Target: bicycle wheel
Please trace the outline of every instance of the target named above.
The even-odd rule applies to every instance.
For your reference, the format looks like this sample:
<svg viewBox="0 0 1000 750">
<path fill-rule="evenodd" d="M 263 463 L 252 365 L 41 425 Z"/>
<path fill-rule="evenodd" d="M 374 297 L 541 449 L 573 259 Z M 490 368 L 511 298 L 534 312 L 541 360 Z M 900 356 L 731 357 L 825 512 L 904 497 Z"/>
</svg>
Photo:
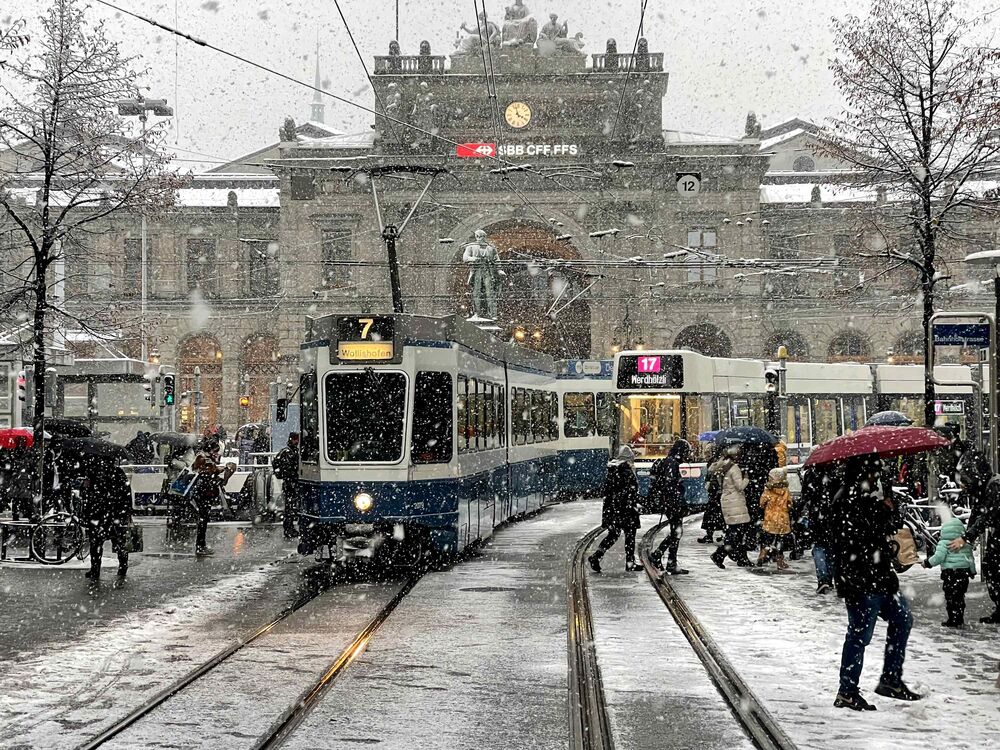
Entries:
<svg viewBox="0 0 1000 750">
<path fill-rule="evenodd" d="M 31 530 L 29 550 L 31 556 L 35 561 L 48 565 L 61 565 L 78 556 L 87 544 L 87 534 L 84 528 L 74 516 L 68 513 L 58 512 L 45 517 Z"/>
</svg>

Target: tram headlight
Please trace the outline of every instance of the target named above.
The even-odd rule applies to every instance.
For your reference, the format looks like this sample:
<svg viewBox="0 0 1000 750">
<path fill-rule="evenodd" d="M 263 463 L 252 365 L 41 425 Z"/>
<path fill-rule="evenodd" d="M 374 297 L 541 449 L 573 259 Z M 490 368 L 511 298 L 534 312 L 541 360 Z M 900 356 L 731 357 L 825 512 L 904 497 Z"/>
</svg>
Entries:
<svg viewBox="0 0 1000 750">
<path fill-rule="evenodd" d="M 371 495 L 365 492 L 361 492 L 355 496 L 353 502 L 356 509 L 363 513 L 368 511 L 373 507 L 374 501 Z"/>
</svg>

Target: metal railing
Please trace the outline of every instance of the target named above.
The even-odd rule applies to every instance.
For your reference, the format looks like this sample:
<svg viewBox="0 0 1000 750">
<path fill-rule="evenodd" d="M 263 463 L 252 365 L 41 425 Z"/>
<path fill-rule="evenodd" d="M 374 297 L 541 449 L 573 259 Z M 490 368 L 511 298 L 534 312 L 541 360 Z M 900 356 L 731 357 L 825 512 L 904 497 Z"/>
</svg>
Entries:
<svg viewBox="0 0 1000 750">
<path fill-rule="evenodd" d="M 440 74 L 446 72 L 445 56 L 423 55 L 393 55 L 389 56 L 375 56 L 374 74 Z"/>
<path fill-rule="evenodd" d="M 591 54 L 592 62 L 591 71 L 596 72 L 629 72 L 633 71 L 640 72 L 650 71 L 663 72 L 664 53 L 658 53 L 635 54 L 629 53 L 617 53 L 611 54 L 603 53 L 601 54 Z"/>
</svg>

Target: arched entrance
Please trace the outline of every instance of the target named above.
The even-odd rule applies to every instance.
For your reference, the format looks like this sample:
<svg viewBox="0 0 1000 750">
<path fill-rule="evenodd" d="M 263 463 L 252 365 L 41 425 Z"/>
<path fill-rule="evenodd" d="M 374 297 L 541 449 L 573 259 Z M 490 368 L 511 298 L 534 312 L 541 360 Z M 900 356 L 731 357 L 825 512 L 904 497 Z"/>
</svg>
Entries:
<svg viewBox="0 0 1000 750">
<path fill-rule="evenodd" d="M 804 361 L 808 359 L 809 351 L 808 344 L 803 336 L 796 331 L 788 330 L 779 330 L 770 334 L 765 341 L 762 356 L 767 359 L 775 358 L 780 347 L 785 346 L 790 360 L 797 361 Z"/>
<path fill-rule="evenodd" d="M 863 334 L 851 329 L 842 331 L 833 337 L 828 347 L 828 362 L 862 362 L 869 361 L 871 357 L 871 347 L 867 338 Z"/>
<path fill-rule="evenodd" d="M 732 346 L 730 338 L 716 326 L 710 323 L 702 323 L 688 326 L 681 330 L 673 341 L 676 348 L 689 349 L 711 357 L 732 357 Z"/>
<path fill-rule="evenodd" d="M 276 380 L 280 370 L 278 358 L 278 344 L 276 338 L 267 334 L 258 333 L 250 336 L 243 343 L 240 354 L 241 395 L 249 395 L 250 403 L 241 417 L 247 423 L 266 421 L 268 417 L 269 392 L 270 384 Z"/>
<path fill-rule="evenodd" d="M 195 367 L 200 369 L 200 386 L 202 397 L 200 426 L 202 430 L 221 421 L 222 373 L 223 352 L 217 338 L 204 334 L 197 334 L 182 340 L 178 346 L 178 354 L 177 358 L 181 392 L 187 391 L 192 394 L 188 404 L 182 404 L 178 413 L 179 428 L 183 431 L 193 431 L 195 427 Z"/>
<path fill-rule="evenodd" d="M 581 268 L 569 268 L 558 261 L 580 259 L 580 253 L 567 241 L 557 239 L 557 235 L 549 228 L 521 220 L 508 220 L 485 227 L 489 241 L 497 247 L 504 273 L 498 304 L 498 325 L 501 329 L 499 336 L 513 338 L 528 347 L 548 353 L 557 358 L 576 357 L 589 357 L 591 349 L 591 319 L 590 306 L 582 293 L 590 283 L 588 275 Z M 462 248 L 455 255 L 456 271 L 454 277 L 453 294 L 458 312 L 467 316 L 471 315 L 471 303 L 467 269 L 462 262 Z"/>
</svg>

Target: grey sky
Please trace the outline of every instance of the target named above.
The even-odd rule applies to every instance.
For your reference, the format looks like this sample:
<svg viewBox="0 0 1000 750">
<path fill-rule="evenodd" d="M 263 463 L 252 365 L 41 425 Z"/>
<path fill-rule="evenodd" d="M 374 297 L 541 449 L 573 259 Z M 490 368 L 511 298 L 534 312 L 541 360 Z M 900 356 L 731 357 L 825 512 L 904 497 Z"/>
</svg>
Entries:
<svg viewBox="0 0 1000 750">
<path fill-rule="evenodd" d="M 651 51 L 663 51 L 670 78 L 663 119 L 667 128 L 741 136 L 747 110 L 757 111 L 765 127 L 794 115 L 819 120 L 837 112 L 839 102 L 827 67 L 833 41 L 829 18 L 849 12 L 864 13 L 868 0 L 649 0 L 645 28 Z M 150 94 L 167 97 L 177 110 L 178 147 L 216 158 L 231 158 L 274 141 L 283 116 L 290 113 L 299 122 L 308 118 L 312 92 L 124 16 L 119 16 L 94 3 L 94 13 L 108 19 L 113 33 L 151 66 Z M 312 83 L 316 41 L 319 37 L 322 71 L 331 91 L 371 106 L 374 100 L 332 0 L 110 0 L 115 4 L 174 26 L 185 32 Z M 632 50 L 642 0 L 524 0 L 542 22 L 551 11 L 568 20 L 571 35 L 582 30 L 589 52 L 601 52 L 608 37 L 616 37 L 620 51 Z M 429 39 L 435 54 L 449 54 L 461 20 L 474 21 L 472 0 L 399 0 L 403 54 L 415 54 L 420 40 Z M 373 55 L 385 53 L 394 33 L 394 0 L 341 0 L 341 5 L 369 66 Z M 368 129 L 371 115 L 328 99 L 326 121 L 345 131 Z M 45 4 L 44 0 L 2 0 L 0 15 L 36 16 Z M 500 20 L 506 0 L 486 0 L 491 17 Z M 986 0 L 965 0 L 969 9 L 979 9 Z"/>
</svg>

